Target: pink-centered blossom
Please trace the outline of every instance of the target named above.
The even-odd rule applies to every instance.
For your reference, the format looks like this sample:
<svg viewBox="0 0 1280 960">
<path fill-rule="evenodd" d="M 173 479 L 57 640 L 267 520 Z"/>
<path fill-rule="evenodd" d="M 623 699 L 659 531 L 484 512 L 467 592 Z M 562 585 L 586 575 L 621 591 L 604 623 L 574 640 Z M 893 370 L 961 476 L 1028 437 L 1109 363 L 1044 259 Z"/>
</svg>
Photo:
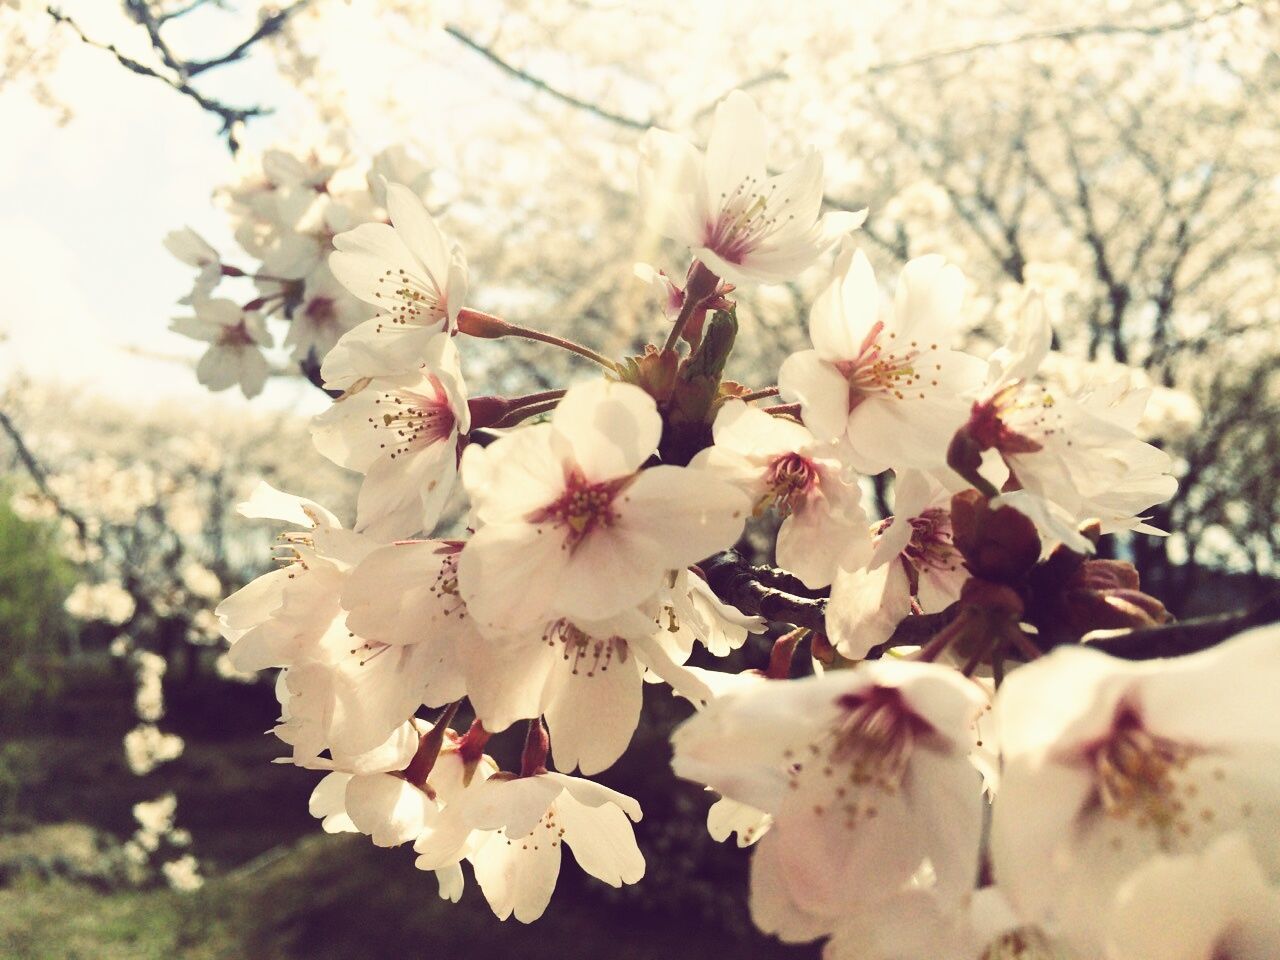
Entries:
<svg viewBox="0 0 1280 960">
<path fill-rule="evenodd" d="M 1280 700 L 1274 695 L 1280 680 L 1280 628 L 1268 627 L 1246 633 L 1207 651 L 1170 660 L 1130 663 L 1087 648 L 1062 648 L 1012 673 L 996 698 L 995 715 L 1004 768 L 993 820 L 991 847 L 995 877 L 1024 919 L 1060 932 L 1085 954 L 1099 951 L 1110 904 L 1132 873 L 1153 857 L 1204 854 L 1223 834 L 1240 833 L 1252 846 L 1263 874 L 1273 883 L 1280 879 L 1280 854 L 1273 828 L 1280 811 Z"/>
<path fill-rule="evenodd" d="M 895 490 L 895 515 L 878 525 L 869 561 L 860 561 L 861 553 L 853 558 L 854 562 L 842 564 L 835 575 L 826 611 L 827 636 L 844 656 L 857 659 L 890 638 L 898 624 L 913 612 L 913 599 L 923 613 L 939 612 L 955 600 L 969 575 L 952 540 L 949 492 L 928 475 L 911 470 L 898 475 Z"/>
<path fill-rule="evenodd" d="M 772 816 L 772 826 L 756 846 L 752 869 L 751 908 L 757 926 L 786 940 L 803 941 L 830 934 L 850 911 L 889 904 L 903 891 L 924 884 L 943 901 L 958 903 L 971 890 L 977 871 L 982 822 L 981 777 L 969 758 L 975 743 L 975 720 L 987 701 L 982 689 L 950 668 L 932 664 L 877 660 L 821 677 L 756 683 L 718 697 L 673 733 L 674 771 Z"/>
<path fill-rule="evenodd" d="M 861 226 L 866 212 L 821 214 L 823 188 L 822 161 L 816 150 L 809 150 L 798 164 L 775 176 L 768 173 L 767 157 L 768 133 L 766 122 L 751 97 L 737 90 L 718 104 L 705 154 L 683 138 L 655 128 L 647 132 L 641 143 L 640 194 L 651 227 L 684 244 L 715 274 L 735 284 L 787 282 L 804 270 L 837 241 L 840 235 Z"/>
<path fill-rule="evenodd" d="M 713 426 L 714 445 L 699 453 L 692 464 L 734 484 L 751 498 L 757 515 L 771 508 L 783 518 L 776 542 L 776 562 L 813 588 L 830 584 L 840 563 L 852 564 L 860 543 L 869 556 L 870 542 L 867 517 L 861 506 L 861 490 L 839 459 L 840 447 L 818 442 L 807 428 L 795 422 L 772 416 L 735 398 L 723 404 Z"/>
<path fill-rule="evenodd" d="M 663 425 L 652 398 L 635 385 L 596 380 L 571 387 L 547 423 L 520 428 L 484 448 L 468 446 L 462 462 L 462 479 L 472 502 L 476 532 L 462 552 L 459 566 L 460 592 L 484 629 L 506 634 L 563 617 L 588 622 L 602 621 L 644 601 L 658 591 L 668 570 L 679 570 L 734 542 L 750 509 L 743 494 L 701 470 L 667 465 L 644 466 L 657 448 Z"/>
<path fill-rule="evenodd" d="M 329 410 L 315 418 L 311 434 L 318 450 L 336 464 L 366 474 L 358 497 L 356 529 L 383 541 L 432 530 L 456 484 L 459 440 L 470 427 L 470 414 L 456 346 L 448 334 L 438 333 L 426 343 L 414 374 L 394 379 L 375 379 L 336 400 Z"/>
<path fill-rule="evenodd" d="M 214 391 L 222 391 L 237 385 L 248 399 L 261 393 L 270 371 L 263 349 L 272 346 L 272 339 L 260 314 L 244 310 L 231 300 L 216 298 L 193 300 L 194 316 L 175 318 L 171 324 L 170 329 L 185 336 L 208 343 L 209 347 L 197 363 L 196 372 L 199 382 Z"/>
<path fill-rule="evenodd" d="M 1035 378 L 1051 347 L 1051 327 L 1041 298 L 1032 295 L 1025 301 L 1018 324 L 1008 342 L 989 358 L 987 380 L 973 403 L 963 433 L 979 449 L 997 452 L 1008 468 L 1014 492 L 1004 501 L 1030 516 L 1048 539 L 1060 541 L 1083 553 L 1092 548 L 1074 529 L 1087 520 L 1101 520 L 1103 533 L 1125 530 L 1162 534 L 1142 520 L 1140 512 L 1172 496 L 1178 486 L 1172 474 L 1173 460 L 1167 453 L 1138 438 L 1135 431 L 1150 391 L 1129 391 L 1121 381 L 1099 384 L 1068 394 Z"/>
<path fill-rule="evenodd" d="M 328 259 L 333 274 L 350 292 L 380 312 L 343 336 L 325 358 L 321 374 L 329 387 L 347 389 L 362 378 L 395 376 L 412 372 L 434 333 L 455 331 L 457 317 L 467 293 L 467 267 L 462 252 L 445 237 L 419 197 L 402 184 L 387 184 L 387 205 L 392 223 L 365 223 L 332 239 L 335 250 Z"/>
<path fill-rule="evenodd" d="M 852 466 L 865 473 L 878 473 L 889 468 L 943 469 L 950 438 L 965 419 L 966 407 L 961 396 L 981 383 L 983 364 L 978 359 L 951 348 L 960 331 L 964 279 L 958 269 L 934 255 L 913 259 L 903 267 L 891 311 L 881 311 L 879 288 L 867 258 L 847 240 L 842 244 L 831 279 L 810 308 L 809 331 L 814 348 L 788 356 L 778 374 L 782 397 L 800 403 L 803 423 L 821 440 L 845 440 Z"/>
</svg>

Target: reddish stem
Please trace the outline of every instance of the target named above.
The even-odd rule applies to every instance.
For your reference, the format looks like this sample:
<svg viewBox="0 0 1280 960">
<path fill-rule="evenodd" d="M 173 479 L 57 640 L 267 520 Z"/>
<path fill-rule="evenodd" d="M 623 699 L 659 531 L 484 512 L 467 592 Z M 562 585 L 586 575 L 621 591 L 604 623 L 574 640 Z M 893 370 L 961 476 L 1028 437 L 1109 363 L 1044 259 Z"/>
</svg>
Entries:
<svg viewBox="0 0 1280 960">
<path fill-rule="evenodd" d="M 786 633 L 776 639 L 772 648 L 768 667 L 765 672 L 765 676 L 771 679 L 788 679 L 790 676 L 794 654 L 799 642 L 810 632 L 808 628 L 800 627 Z"/>
<path fill-rule="evenodd" d="M 521 762 L 521 777 L 529 777 L 547 773 L 546 762 L 549 750 L 549 738 L 545 727 L 539 717 L 529 721 L 527 736 Z"/>
</svg>

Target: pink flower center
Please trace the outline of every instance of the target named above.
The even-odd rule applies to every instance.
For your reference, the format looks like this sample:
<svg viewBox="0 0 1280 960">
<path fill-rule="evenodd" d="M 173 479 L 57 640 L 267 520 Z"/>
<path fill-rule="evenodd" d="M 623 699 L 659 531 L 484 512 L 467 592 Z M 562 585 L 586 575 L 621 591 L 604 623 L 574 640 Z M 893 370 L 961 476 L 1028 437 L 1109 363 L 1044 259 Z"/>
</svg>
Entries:
<svg viewBox="0 0 1280 960">
<path fill-rule="evenodd" d="M 816 466 L 813 462 L 797 453 L 792 452 L 774 458 L 769 464 L 765 476 L 767 491 L 757 508 L 762 511 L 771 504 L 775 505 L 780 515 L 785 517 L 801 507 L 819 482 L 820 476 Z"/>
<path fill-rule="evenodd" d="M 800 760 L 792 759 L 788 772 L 790 789 L 802 792 L 815 815 L 832 818 L 833 826 L 842 825 L 845 830 L 853 830 L 861 824 L 876 818 L 882 797 L 895 795 L 903 785 L 913 753 L 918 746 L 944 750 L 949 743 L 907 704 L 899 689 L 875 686 L 842 696 L 835 702 L 841 714 L 820 740 L 808 746 L 808 756 Z"/>
<path fill-rule="evenodd" d="M 1172 849 L 1180 838 L 1190 834 L 1194 826 L 1186 804 L 1195 790 L 1180 791 L 1178 780 L 1190 761 L 1203 751 L 1195 747 L 1157 735 L 1148 730 L 1134 704 L 1122 702 L 1117 709 L 1108 734 L 1082 748 L 1078 762 L 1091 769 L 1095 787 L 1085 811 L 1099 810 L 1111 819 L 1129 822 L 1140 828 L 1149 827 L 1155 831 L 1162 849 Z"/>
<path fill-rule="evenodd" d="M 903 551 L 903 558 L 919 572 L 934 571 L 953 571 L 960 567 L 963 558 L 953 544 L 950 512 L 941 508 L 929 508 L 909 521 L 912 528 L 911 538 Z"/>
<path fill-rule="evenodd" d="M 794 218 L 794 213 L 779 218 L 777 207 L 786 205 L 790 199 L 784 197 L 780 203 L 775 203 L 776 184 L 771 184 L 763 192 L 757 177 L 747 177 L 730 193 L 721 192 L 719 212 L 716 217 L 704 225 L 703 244 L 729 263 L 740 264 L 755 250 L 762 246 L 783 226 Z"/>
<path fill-rule="evenodd" d="M 434 393 L 429 396 L 409 391 L 383 395 L 374 402 L 384 409 L 380 416 L 367 418 L 372 430 L 386 432 L 386 439 L 379 444 L 382 449 L 389 450 L 392 460 L 416 447 L 425 447 L 445 441 L 453 435 L 457 420 L 444 387 L 436 375 L 430 375 L 429 379 Z"/>
<path fill-rule="evenodd" d="M 571 663 L 572 675 L 590 678 L 606 672 L 615 659 L 620 663 L 625 663 L 629 654 L 628 646 L 625 640 L 617 637 L 601 638 L 590 636 L 568 621 L 561 618 L 549 624 L 543 635 L 544 642 L 553 647 L 560 646 L 563 660 Z"/>
<path fill-rule="evenodd" d="M 939 386 L 938 375 L 942 365 L 929 355 L 938 353 L 938 344 L 921 345 L 918 341 L 896 345 L 897 333 L 884 334 L 884 321 L 877 321 L 864 339 L 857 358 L 839 361 L 834 364 L 849 383 L 849 404 L 851 410 L 871 395 L 894 399 L 925 398 L 926 388 Z"/>
<path fill-rule="evenodd" d="M 219 345 L 228 346 L 248 346 L 256 343 L 245 322 L 242 320 L 235 324 L 223 326 L 218 339 Z"/>
<path fill-rule="evenodd" d="M 337 320 L 337 311 L 334 298 L 320 296 L 312 298 L 307 304 L 304 313 L 308 321 L 316 327 L 321 327 L 334 324 Z"/>
<path fill-rule="evenodd" d="M 537 524 L 551 524 L 561 529 L 565 536 L 564 548 L 571 552 L 594 531 L 612 526 L 618 517 L 614 504 L 615 499 L 632 478 L 628 477 L 597 483 L 590 483 L 576 467 L 566 471 L 564 492 L 557 500 L 531 513 L 528 518 L 529 522 Z"/>
<path fill-rule="evenodd" d="M 1004 454 L 1032 453 L 1044 448 L 1042 441 L 1061 431 L 1062 416 L 1055 410 L 1056 402 L 1052 394 L 1036 386 L 1015 382 L 1005 386 L 989 398 L 973 404 L 966 430 L 982 449 L 995 449 Z"/>
</svg>

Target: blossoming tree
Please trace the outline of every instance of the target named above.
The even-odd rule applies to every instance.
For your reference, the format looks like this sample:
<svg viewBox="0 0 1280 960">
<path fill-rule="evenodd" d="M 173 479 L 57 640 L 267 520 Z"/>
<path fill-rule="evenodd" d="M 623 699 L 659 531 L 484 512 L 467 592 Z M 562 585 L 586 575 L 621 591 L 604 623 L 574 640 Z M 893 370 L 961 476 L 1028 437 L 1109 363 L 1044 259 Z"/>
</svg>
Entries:
<svg viewBox="0 0 1280 960">
<path fill-rule="evenodd" d="M 708 828 L 752 846 L 751 912 L 758 926 L 788 941 L 826 940 L 830 957 L 983 957 L 1002 949 L 1140 958 L 1165 947 L 1156 912 L 1206 877 L 1223 908 L 1203 919 L 1187 956 L 1259 955 L 1276 945 L 1274 815 L 1271 675 L 1280 663 L 1280 630 L 1260 629 L 1218 644 L 1222 633 L 1176 627 L 1127 562 L 1096 557 L 1099 539 L 1120 530 L 1159 536 L 1143 516 L 1175 491 L 1172 458 L 1134 433 L 1148 395 L 1105 378 L 1069 389 L 1043 377 L 1055 311 L 1028 293 L 1002 347 L 982 358 L 959 348 L 964 275 L 937 255 L 909 260 L 887 298 L 859 246 L 860 216 L 821 216 L 822 166 L 814 153 L 777 167 L 756 103 L 740 92 L 720 102 L 705 150 L 660 129 L 640 147 L 640 198 L 647 220 L 688 250 L 688 269 L 667 274 L 647 265 L 656 342 L 621 358 L 472 308 L 466 261 L 409 185 L 385 183 L 386 219 L 334 235 L 327 269 L 365 307 L 321 359 L 316 377 L 335 399 L 312 429 L 322 454 L 364 475 L 354 528 L 317 503 L 261 485 L 240 510 L 284 523 L 282 566 L 223 601 L 217 612 L 240 669 L 279 668 L 280 737 L 296 766 L 324 771 L 311 801 L 326 830 L 363 832 L 378 846 L 410 845 L 450 900 L 463 895 L 465 862 L 497 916 L 532 922 L 548 907 L 566 844 L 583 870 L 611 886 L 639 882 L 646 866 L 631 832 L 640 805 L 587 779 L 615 763 L 636 730 L 644 681 L 666 684 L 695 710 L 672 736 L 675 772 L 716 792 Z M 737 383 L 723 375 L 739 336 L 738 291 L 783 280 L 817 263 L 828 273 L 808 312 L 811 345 L 783 361 L 775 382 Z M 534 339 L 584 362 L 565 386 L 518 396 L 476 395 L 465 386 L 467 359 L 504 338 Z M 776 555 L 789 569 L 753 567 L 733 550 L 748 523 L 770 511 L 781 517 Z M 762 630 L 776 636 L 768 663 L 740 674 L 702 667 Z M 893 516 L 871 525 L 861 501 L 871 475 L 893 475 Z M 518 764 L 505 769 L 486 751 L 513 727 L 524 743 Z M 469 507 L 447 537 L 435 532 L 455 491 Z M 1228 710 L 1213 691 L 1246 676 Z M 275 190 L 323 193 L 305 177 Z M 1199 649 L 1177 661 L 1147 658 Z"/>
<path fill-rule="evenodd" d="M 1140 426 L 1152 391 L 1118 370 L 1089 365 L 1063 377 L 1054 347 L 1075 323 L 1060 291 L 1038 289 L 1022 240 L 1049 214 L 1090 249 L 1099 285 L 1088 307 L 1089 359 L 1131 360 L 1135 341 L 1151 343 L 1143 362 L 1171 385 L 1176 292 L 1193 231 L 1212 239 L 1239 207 L 1209 189 L 1226 159 L 1176 179 L 1143 144 L 1141 122 L 1121 117 L 1120 138 L 1161 186 L 1161 220 L 1144 231 L 1101 234 L 1097 217 L 1126 217 L 1126 199 L 1085 175 L 1085 146 L 1062 116 L 1012 109 L 1023 130 L 1053 120 L 1074 204 L 1033 148 L 1012 154 L 1026 175 L 1006 192 L 983 163 L 958 164 L 948 116 L 922 137 L 884 88 L 860 84 L 868 109 L 914 150 L 926 174 L 1018 291 L 987 292 L 1001 335 L 966 338 L 966 275 L 940 253 L 920 255 L 893 219 L 832 201 L 820 152 L 776 150 L 755 99 L 739 89 L 716 101 L 705 147 L 655 127 L 635 147 L 642 221 L 668 242 L 634 270 L 647 299 L 627 330 L 525 326 L 471 304 L 484 283 L 431 212 L 430 176 L 405 152 L 383 152 L 366 169 L 280 151 L 267 154 L 229 194 L 240 246 L 259 266 L 231 265 L 189 231 L 171 236 L 169 249 L 200 272 L 178 331 L 210 344 L 196 372 L 211 389 L 261 390 L 271 323 L 285 328 L 299 369 L 334 399 L 311 430 L 319 454 L 363 476 L 352 527 L 322 504 L 260 484 L 240 511 L 282 525 L 280 566 L 222 601 L 215 612 L 239 670 L 277 669 L 278 737 L 290 763 L 320 773 L 310 806 L 325 831 L 363 833 L 377 846 L 410 847 L 445 899 L 459 900 L 471 875 L 497 916 L 532 923 L 548 909 L 566 845 L 584 871 L 611 887 L 642 881 L 646 863 L 632 833 L 641 805 L 592 780 L 625 753 L 642 712 L 644 683 L 664 685 L 691 706 L 671 738 L 674 773 L 709 789 L 708 831 L 751 849 L 750 913 L 760 929 L 788 942 L 823 941 L 828 958 L 1266 958 L 1280 950 L 1279 619 L 1274 612 L 1178 625 L 1105 537 L 1160 538 L 1160 507 L 1178 495 L 1177 464 Z M 565 354 L 537 391 L 485 394 L 466 385 L 488 351 L 522 339 Z M 728 375 L 745 352 L 758 360 L 750 307 L 786 283 L 803 302 L 808 343 L 786 340 L 787 356 Z M 772 641 L 768 658 L 742 673 L 715 667 L 754 632 Z M 778 565 L 755 565 L 736 548 L 763 531 Z M 618 125 L 651 126 L 559 92 L 568 105 Z M 878 278 L 865 249 L 903 261 L 891 286 Z M 225 278 L 254 283 L 245 303 L 211 296 Z M 495 760 L 500 737 L 518 740 L 518 762 Z M 1208 239 L 1197 277 L 1219 277 Z M 821 276 L 809 294 L 796 282 L 804 270 Z M 962 196 L 950 178 L 979 171 Z M 1153 290 L 1147 255 L 1164 255 Z M 1155 312 L 1129 312 L 1138 291 Z M 873 523 L 871 492 L 889 508 Z M 481 46 L 505 70 L 538 82 Z M 1191 28 L 1224 12 L 1184 17 Z"/>
</svg>

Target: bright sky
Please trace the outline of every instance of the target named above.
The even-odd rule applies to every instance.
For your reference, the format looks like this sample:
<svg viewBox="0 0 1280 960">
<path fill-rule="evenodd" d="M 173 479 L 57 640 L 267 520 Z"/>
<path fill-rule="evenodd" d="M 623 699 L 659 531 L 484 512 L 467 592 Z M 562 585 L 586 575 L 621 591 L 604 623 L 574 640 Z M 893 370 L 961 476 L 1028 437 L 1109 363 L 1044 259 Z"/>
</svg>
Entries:
<svg viewBox="0 0 1280 960">
<path fill-rule="evenodd" d="M 183 310 L 175 303 L 191 288 L 192 269 L 174 260 L 160 245 L 166 232 L 190 224 L 222 249 L 229 249 L 222 213 L 210 201 L 210 189 L 233 178 L 235 167 L 212 117 L 160 82 L 128 73 L 107 54 L 76 43 L 67 45 L 50 85 L 74 110 L 73 120 L 59 128 L 56 113 L 35 103 L 21 83 L 0 92 L 0 128 L 6 132 L 0 154 L 0 335 L 0 381 L 17 371 L 41 381 L 56 380 L 69 389 L 105 394 L 125 401 L 150 403 L 173 399 L 202 406 L 212 400 L 187 363 L 200 356 L 201 345 L 166 330 L 170 318 Z M 212 88 L 254 103 L 288 95 L 270 68 L 248 63 L 226 68 Z M 311 411 L 324 403 L 317 390 L 295 380 L 274 379 L 256 404 Z M 249 143 L 266 143 L 279 134 L 281 123 L 268 117 L 250 126 Z M 238 392 L 229 391 L 211 398 L 219 407 L 238 408 L 247 402 Z M 237 28 L 225 38 L 207 37 L 210 49 L 232 45 L 242 32 Z M 92 35 L 116 40 L 120 26 L 105 22 Z M 79 15 L 73 2 L 67 12 Z"/>
</svg>

